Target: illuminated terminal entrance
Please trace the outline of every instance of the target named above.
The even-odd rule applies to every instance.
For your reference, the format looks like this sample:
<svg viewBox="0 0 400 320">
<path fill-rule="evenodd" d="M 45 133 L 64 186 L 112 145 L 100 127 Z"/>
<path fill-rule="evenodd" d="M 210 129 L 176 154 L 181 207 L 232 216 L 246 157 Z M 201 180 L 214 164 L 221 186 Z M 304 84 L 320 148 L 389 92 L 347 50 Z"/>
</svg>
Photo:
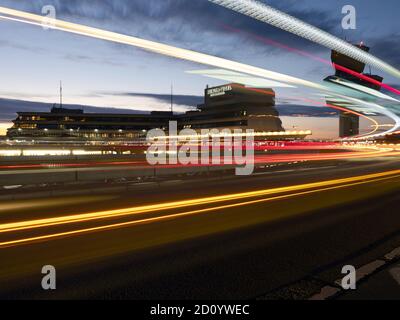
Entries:
<svg viewBox="0 0 400 320">
<path fill-rule="evenodd" d="M 285 131 L 279 118 L 279 114 L 275 108 L 275 92 L 271 89 L 260 89 L 248 88 L 238 84 L 230 84 L 211 88 L 206 88 L 204 104 L 198 106 L 196 111 L 189 112 L 181 116 L 179 122 L 182 127 L 194 129 L 194 130 L 206 128 L 219 128 L 240 129 L 244 130 L 249 129 L 262 132 L 283 132 Z"/>
</svg>

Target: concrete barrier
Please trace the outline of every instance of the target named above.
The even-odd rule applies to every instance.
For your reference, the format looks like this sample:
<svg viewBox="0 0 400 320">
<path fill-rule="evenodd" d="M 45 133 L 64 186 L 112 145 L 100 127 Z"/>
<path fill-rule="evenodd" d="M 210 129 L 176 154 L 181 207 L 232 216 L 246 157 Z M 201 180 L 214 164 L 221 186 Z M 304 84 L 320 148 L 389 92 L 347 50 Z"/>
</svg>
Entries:
<svg viewBox="0 0 400 320">
<path fill-rule="evenodd" d="M 6 174 L 0 174 L 0 186 L 21 185 L 33 185 L 37 184 L 60 183 L 70 183 L 76 181 L 76 174 L 74 171 L 68 172 L 60 172 L 56 173 L 48 172 L 39 172 L 31 173 L 24 170 L 24 172 L 19 174 L 14 173 Z"/>
<path fill-rule="evenodd" d="M 91 181 L 109 180 L 127 178 L 148 177 L 152 177 L 156 174 L 154 168 L 133 168 L 125 169 L 111 168 L 108 170 L 102 170 L 82 171 L 76 170 L 76 181 L 82 182 Z"/>
<path fill-rule="evenodd" d="M 166 168 L 155 168 L 155 176 L 177 175 L 187 174 L 196 173 L 206 173 L 210 170 L 208 166 L 199 166 L 197 167 L 186 167 Z"/>
<path fill-rule="evenodd" d="M 47 169 L 0 171 L 0 186 L 27 185 L 33 185 L 59 183 L 88 182 L 95 182 L 109 180 L 128 179 L 132 179 L 141 177 L 146 178 L 151 178 L 195 174 L 206 174 L 209 172 L 215 172 L 220 171 L 227 172 L 231 171 L 234 173 L 235 166 L 199 166 L 195 167 L 158 168 L 154 167 L 127 167 L 121 168 L 117 167 L 103 168 L 87 168 Z"/>
</svg>

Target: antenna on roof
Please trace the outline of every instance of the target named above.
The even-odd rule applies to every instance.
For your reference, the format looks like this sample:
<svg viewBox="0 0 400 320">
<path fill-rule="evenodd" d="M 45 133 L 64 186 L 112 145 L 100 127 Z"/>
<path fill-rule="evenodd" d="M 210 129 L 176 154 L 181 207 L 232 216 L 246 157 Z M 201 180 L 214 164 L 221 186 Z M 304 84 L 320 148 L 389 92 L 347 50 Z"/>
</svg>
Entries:
<svg viewBox="0 0 400 320">
<path fill-rule="evenodd" d="M 63 93 L 62 89 L 63 91 L 62 86 L 62 81 L 60 81 L 60 108 L 62 108 L 62 102 L 63 104 L 62 97 L 63 99 L 62 95 Z"/>
</svg>

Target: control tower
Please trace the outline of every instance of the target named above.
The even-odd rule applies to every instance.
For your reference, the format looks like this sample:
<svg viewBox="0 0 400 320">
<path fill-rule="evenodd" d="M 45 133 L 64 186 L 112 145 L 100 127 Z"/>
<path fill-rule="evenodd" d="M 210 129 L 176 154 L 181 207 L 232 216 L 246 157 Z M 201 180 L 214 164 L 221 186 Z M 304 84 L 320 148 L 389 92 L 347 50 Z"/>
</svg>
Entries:
<svg viewBox="0 0 400 320">
<path fill-rule="evenodd" d="M 327 77 L 324 81 L 343 80 L 367 87 L 376 90 L 380 91 L 381 87 L 378 83 L 382 83 L 383 77 L 369 73 L 364 73 L 366 65 L 365 64 L 332 49 L 331 60 L 335 70 L 335 75 Z M 340 114 L 339 126 L 340 136 L 341 138 L 353 136 L 359 134 L 360 121 L 358 116 L 349 112 L 342 111 Z M 354 45 L 366 52 L 369 52 L 370 48 L 361 43 L 362 44 Z M 367 77 L 376 81 L 368 81 L 364 78 Z M 335 105 L 335 102 L 328 101 L 328 104 Z"/>
</svg>

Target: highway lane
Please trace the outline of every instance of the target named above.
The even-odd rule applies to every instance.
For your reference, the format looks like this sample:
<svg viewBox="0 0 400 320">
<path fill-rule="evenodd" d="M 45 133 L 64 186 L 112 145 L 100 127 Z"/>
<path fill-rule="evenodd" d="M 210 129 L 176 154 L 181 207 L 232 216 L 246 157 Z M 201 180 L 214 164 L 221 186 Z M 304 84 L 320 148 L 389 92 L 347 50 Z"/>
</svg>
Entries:
<svg viewBox="0 0 400 320">
<path fill-rule="evenodd" d="M 275 164 L 259 168 L 252 176 L 233 176 L 229 174 L 215 174 L 208 176 L 191 176 L 153 182 L 134 183 L 131 191 L 120 191 L 116 195 L 111 188 L 120 184 L 91 184 L 80 186 L 64 186 L 65 189 L 79 187 L 82 191 L 89 187 L 91 191 L 90 196 L 76 196 L 54 197 L 47 199 L 29 199 L 29 193 L 26 200 L 19 196 L 16 200 L 4 200 L 0 202 L 1 222 L 3 223 L 19 221 L 25 219 L 31 219 L 54 216 L 54 210 L 57 209 L 57 215 L 78 214 L 84 212 L 90 212 L 92 208 L 92 202 L 97 202 L 96 206 L 101 206 L 104 210 L 125 209 L 134 206 L 142 206 L 174 200 L 183 200 L 194 199 L 193 194 L 197 197 L 209 197 L 226 194 L 225 190 L 229 185 L 229 192 L 234 193 L 271 188 L 287 187 L 292 181 L 299 184 L 314 183 L 324 180 L 352 177 L 355 172 L 361 175 L 373 174 L 381 171 L 398 169 L 398 157 L 382 157 L 371 159 L 357 159 L 311 162 L 295 162 L 288 164 Z M 110 194 L 104 194 L 107 186 L 110 186 Z M 102 190 L 96 197 L 97 187 Z"/>
<path fill-rule="evenodd" d="M 141 169 L 150 167 L 146 160 L 137 158 L 135 161 L 123 160 L 125 161 L 116 160 L 112 161 L 94 160 L 84 162 L 80 161 L 60 162 L 55 159 L 55 161 L 44 163 L 35 163 L 32 161 L 25 163 L 12 164 L 8 163 L 0 165 L 0 175 L 34 173 L 49 172 L 58 173 L 76 171 L 87 171 L 128 169 L 135 168 Z M 300 153 L 295 151 L 289 154 L 256 154 L 254 160 L 254 164 L 286 163 L 296 161 L 321 161 L 330 160 L 351 159 L 370 158 L 374 156 L 391 156 L 395 153 L 399 153 L 396 147 L 384 146 L 379 147 L 374 147 L 366 148 L 362 147 L 356 148 L 344 148 L 339 152 L 335 151 L 330 148 L 312 150 L 315 152 L 309 153 Z M 183 165 L 157 165 L 158 168 L 169 168 L 180 167 Z M 191 164 L 185 166 L 202 166 L 201 164 Z M 223 157 L 221 157 L 221 163 L 223 163 Z"/>
<path fill-rule="evenodd" d="M 209 165 L 197 164 L 183 165 L 179 164 L 173 165 L 162 165 L 150 166 L 142 161 L 90 161 L 86 163 L 81 162 L 61 163 L 54 159 L 54 163 L 25 163 L 10 165 L 3 165 L 3 169 L 0 172 L 0 186 L 4 186 L 7 189 L 17 186 L 24 186 L 84 183 L 125 180 L 135 181 L 141 178 L 145 179 L 160 178 L 182 174 L 216 174 L 215 171 L 220 171 L 233 170 L 237 166 L 231 165 Z M 398 155 L 399 151 L 392 151 L 388 148 L 380 148 L 376 150 L 369 150 L 363 149 L 357 152 L 324 153 L 302 154 L 259 154 L 254 157 L 254 164 L 256 169 L 263 166 L 279 164 L 292 164 L 298 162 L 316 162 L 337 160 L 368 159 L 379 157 L 394 157 Z M 251 163 L 247 160 L 247 166 Z M 6 191 L 0 193 L 7 194 Z"/>
<path fill-rule="evenodd" d="M 295 178 L 297 184 L 325 179 L 363 175 L 393 170 L 391 176 L 379 176 L 369 177 L 370 182 L 364 183 L 366 178 L 356 181 L 348 181 L 349 186 L 304 194 L 292 195 L 304 191 L 304 187 L 284 192 L 262 194 L 259 196 L 283 196 L 267 202 L 259 198 L 245 205 L 224 207 L 217 210 L 213 209 L 192 215 L 181 216 L 177 219 L 159 219 L 159 214 L 145 217 L 158 219 L 149 223 L 129 225 L 129 227 L 81 235 L 37 243 L 30 243 L 15 247 L 0 249 L 3 263 L 0 268 L 0 279 L 6 281 L 9 288 L 34 281 L 34 275 L 41 264 L 54 264 L 60 267 L 63 278 L 81 279 L 74 285 L 79 287 L 79 282 L 86 283 L 82 275 L 95 266 L 105 266 L 104 273 L 121 263 L 121 256 L 128 256 L 130 261 L 137 254 L 152 258 L 151 252 L 163 246 L 172 249 L 177 245 L 198 245 L 204 250 L 201 244 L 217 236 L 227 235 L 250 228 L 269 228 L 275 223 L 282 221 L 287 222 L 300 217 L 308 218 L 310 212 L 364 200 L 370 197 L 380 197 L 398 190 L 399 181 L 397 177 L 398 161 L 378 161 L 374 163 L 360 163 L 338 167 L 334 166 L 308 171 L 280 173 L 255 177 L 240 180 L 240 185 L 234 185 L 232 180 L 221 181 L 209 187 L 208 192 L 212 194 L 221 189 L 221 185 L 235 192 L 239 190 L 256 190 L 260 185 L 269 186 L 289 185 L 290 180 Z M 179 186 L 158 198 L 155 194 L 152 201 L 177 197 L 182 199 L 182 190 L 188 186 Z M 118 286 L 109 283 L 113 277 L 119 277 L 112 270 L 109 277 L 105 275 L 104 281 L 116 291 Z M 181 267 L 173 264 L 158 272 L 178 272 Z M 196 264 L 213 264 L 214 260 L 206 258 L 197 260 Z M 131 222 L 121 219 L 107 219 L 107 224 Z M 176 213 L 178 208 L 165 210 L 161 216 L 166 216 Z M 64 232 L 65 226 L 51 226 L 53 232 Z M 99 221 L 95 221 L 95 225 L 79 222 L 79 227 L 96 227 Z M 52 208 L 48 208 L 36 216 L 49 216 Z M 227 252 L 236 250 L 229 242 L 225 242 Z M 186 191 L 186 197 L 193 197 L 193 193 L 200 195 L 194 187 L 192 193 Z M 25 215 L 19 210 L 21 222 L 33 214 Z M 92 210 L 102 207 L 101 203 L 91 204 Z M 134 265 L 130 266 L 140 274 L 145 273 Z M 71 295 L 71 288 L 67 286 L 65 296 Z M 185 286 L 186 290 L 193 290 L 193 295 L 198 289 Z M 306 190 L 310 192 L 321 186 L 313 186 Z M 221 255 L 218 259 L 229 259 L 229 255 Z M 21 230 L 18 236 L 25 235 L 28 230 Z M 147 276 L 136 280 L 143 284 Z M 102 295 L 102 290 L 98 289 L 94 296 Z M 118 198 L 107 202 L 113 202 L 112 206 L 118 203 Z M 239 197 L 234 201 L 250 202 Z M 87 295 L 87 291 L 79 289 L 80 294 Z M 181 256 L 176 256 L 177 261 L 183 260 Z M 199 189 L 204 189 L 204 184 L 199 184 Z M 142 201 L 135 200 L 136 204 L 140 205 Z M 325 187 L 337 187 L 333 184 Z M 135 293 L 132 297 L 141 297 Z M 203 204 L 195 202 L 196 206 Z M 205 210 L 210 205 L 206 203 Z M 137 217 L 143 219 L 143 214 Z M 344 185 L 343 181 L 337 185 Z M 227 205 L 224 198 L 223 205 Z"/>
<path fill-rule="evenodd" d="M 339 179 L 275 188 L 266 189 L 208 197 L 161 203 L 143 206 L 137 206 L 124 209 L 95 212 L 22 221 L 0 224 L 0 236 L 23 231 L 25 232 L 38 231 L 46 228 L 45 234 L 11 240 L 0 241 L 0 248 L 16 246 L 68 236 L 79 235 L 86 233 L 109 230 L 118 228 L 181 218 L 194 215 L 218 211 L 272 201 L 284 200 L 305 195 L 310 195 L 326 191 L 340 189 L 383 181 L 389 181 L 400 178 L 400 169 L 384 172 Z M 93 222 L 97 223 L 104 221 L 102 225 L 83 228 L 75 225 Z M 73 227 L 73 230 L 50 232 L 46 230 L 55 227 Z M 128 221 L 110 223 L 110 219 L 129 219 Z M 171 211 L 180 210 L 176 213 L 167 213 Z"/>
</svg>

